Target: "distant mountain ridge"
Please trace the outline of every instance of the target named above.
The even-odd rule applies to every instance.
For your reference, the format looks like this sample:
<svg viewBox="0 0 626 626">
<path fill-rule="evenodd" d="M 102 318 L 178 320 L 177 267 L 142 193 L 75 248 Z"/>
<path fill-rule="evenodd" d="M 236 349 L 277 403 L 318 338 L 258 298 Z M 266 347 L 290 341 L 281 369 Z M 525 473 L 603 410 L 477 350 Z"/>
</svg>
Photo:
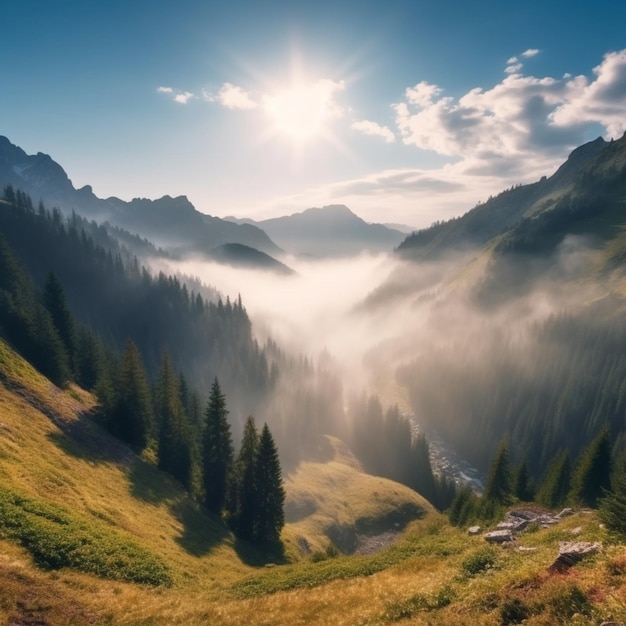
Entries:
<svg viewBox="0 0 626 626">
<path fill-rule="evenodd" d="M 365 306 L 384 306 L 390 298 L 419 297 L 443 290 L 453 294 L 459 287 L 486 304 L 503 303 L 530 290 L 538 279 L 547 279 L 558 285 L 583 280 L 601 282 L 606 289 L 621 293 L 626 287 L 626 134 L 620 139 L 608 142 L 600 138 L 576 148 L 551 177 L 544 176 L 537 182 L 508 189 L 478 205 L 461 216 L 415 232 L 406 238 L 396 249 L 397 256 L 405 262 L 368 296 Z M 561 262 L 562 244 L 575 241 L 578 249 L 587 251 L 586 261 L 569 266 Z"/>
<path fill-rule="evenodd" d="M 186 196 L 171 197 L 167 195 L 155 200 L 136 198 L 128 202 L 115 197 L 103 199 L 97 197 L 89 185 L 76 189 L 62 167 L 49 156 L 40 152 L 35 155 L 28 155 L 25 151 L 11 143 L 8 138 L 0 135 L 0 188 L 10 185 L 29 194 L 35 203 L 42 199 L 48 207 L 57 207 L 65 213 L 75 212 L 100 222 L 107 221 L 132 232 L 136 232 L 169 249 L 206 254 L 211 249 L 229 243 L 237 243 L 257 249 L 269 255 L 280 254 L 281 250 L 260 228 L 249 224 L 240 225 L 198 212 Z"/>
<path fill-rule="evenodd" d="M 472 248 L 483 245 L 493 238 L 514 227 L 522 218 L 536 215 L 553 207 L 558 200 L 572 190 L 573 186 L 579 182 L 579 175 L 589 163 L 609 145 L 605 140 L 600 137 L 593 141 L 576 148 L 552 176 L 543 178 L 538 182 L 518 186 L 503 192 L 470 210 L 461 216 L 415 232 L 404 240 L 398 247 L 398 252 L 402 257 L 410 259 L 421 259 L 436 258 L 452 249 Z"/>
<path fill-rule="evenodd" d="M 376 252 L 391 252 L 405 237 L 407 233 L 379 224 L 371 224 L 364 221 L 344 205 L 329 205 L 319 208 L 313 208 L 287 216 L 256 221 L 248 219 L 225 218 L 239 224 L 253 224 L 261 228 L 284 249 L 295 254 L 318 257 L 337 257 L 354 255 L 364 251 Z"/>
</svg>

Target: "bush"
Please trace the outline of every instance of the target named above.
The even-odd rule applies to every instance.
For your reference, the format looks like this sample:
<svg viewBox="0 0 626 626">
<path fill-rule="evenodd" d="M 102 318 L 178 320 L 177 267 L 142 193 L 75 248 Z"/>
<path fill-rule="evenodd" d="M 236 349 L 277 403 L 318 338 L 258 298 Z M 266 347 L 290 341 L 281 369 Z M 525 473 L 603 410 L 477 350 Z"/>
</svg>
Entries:
<svg viewBox="0 0 626 626">
<path fill-rule="evenodd" d="M 472 577 L 484 572 L 494 567 L 496 560 L 496 554 L 494 550 L 490 548 L 481 548 L 481 549 L 467 557 L 461 564 L 461 574 L 468 577 Z"/>
<path fill-rule="evenodd" d="M 0 487 L 0 536 L 16 541 L 28 551 L 39 566 L 46 569 L 73 568 L 105 578 L 154 585 L 170 585 L 172 581 L 168 568 L 163 561 L 122 534 L 81 519 L 56 506 L 22 496 Z"/>
</svg>

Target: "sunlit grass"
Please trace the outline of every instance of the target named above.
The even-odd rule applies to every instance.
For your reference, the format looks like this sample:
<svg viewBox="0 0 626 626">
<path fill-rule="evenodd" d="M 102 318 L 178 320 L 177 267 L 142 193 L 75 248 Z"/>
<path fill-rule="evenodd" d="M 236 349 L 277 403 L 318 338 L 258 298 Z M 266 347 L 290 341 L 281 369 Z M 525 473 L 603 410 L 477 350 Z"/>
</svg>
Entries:
<svg viewBox="0 0 626 626">
<path fill-rule="evenodd" d="M 62 626 L 92 623 L 134 626 L 284 626 L 372 626 L 398 624 L 498 626 L 523 622 L 527 626 L 562 624 L 599 624 L 605 621 L 626 622 L 626 550 L 620 538 L 607 534 L 594 513 L 581 512 L 560 522 L 556 527 L 521 534 L 518 543 L 537 550 L 526 552 L 487 546 L 484 540 L 452 527 L 419 498 L 394 483 L 364 475 L 342 443 L 331 439 L 327 461 L 302 463 L 288 478 L 288 492 L 295 519 L 283 532 L 291 564 L 263 567 L 269 558 L 245 545 L 238 545 L 226 528 L 186 497 L 179 486 L 106 435 L 87 417 L 94 399 L 78 389 L 58 390 L 0 343 L 0 487 L 4 503 L 0 549 L 0 622 Z M 43 536 L 53 554 L 76 539 L 94 547 L 93 538 L 110 537 L 116 549 L 131 545 L 139 566 L 161 562 L 171 579 L 171 586 L 152 586 L 108 579 L 80 571 L 91 567 L 63 560 L 55 571 L 35 566 L 45 561 L 28 542 L 29 526 L 44 519 L 70 531 L 57 541 Z M 424 518 L 410 523 L 395 544 L 372 556 L 348 557 L 327 552 L 330 529 L 388 516 L 407 503 L 424 508 Z M 604 550 L 561 575 L 548 571 L 558 552 L 559 540 L 603 541 Z M 7 516 L 21 518 L 7 532 Z M 306 537 L 311 554 L 302 551 L 300 538 Z"/>
</svg>

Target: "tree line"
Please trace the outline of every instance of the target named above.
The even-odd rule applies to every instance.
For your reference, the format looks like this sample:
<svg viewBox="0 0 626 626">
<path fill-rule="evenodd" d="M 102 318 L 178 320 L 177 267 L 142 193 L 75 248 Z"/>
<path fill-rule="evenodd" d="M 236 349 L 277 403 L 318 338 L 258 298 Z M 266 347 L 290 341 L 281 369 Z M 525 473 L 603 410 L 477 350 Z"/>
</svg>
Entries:
<svg viewBox="0 0 626 626">
<path fill-rule="evenodd" d="M 563 450 L 552 460 L 537 485 L 529 475 L 525 460 L 512 467 L 510 460 L 508 441 L 501 442 L 491 461 L 485 492 L 479 496 L 468 487 L 464 487 L 459 490 L 448 511 L 449 520 L 455 525 L 464 526 L 479 521 L 494 521 L 502 516 L 505 508 L 514 504 L 534 502 L 552 510 L 566 506 L 598 508 L 600 517 L 609 528 L 626 533 L 626 454 L 621 454 L 615 461 L 611 451 L 612 443 L 609 428 L 604 428 L 583 450 L 573 465 L 570 460 L 568 452 Z"/>
<path fill-rule="evenodd" d="M 261 348 L 253 337 L 251 324 L 240 298 L 222 300 L 214 290 L 190 279 L 150 273 L 120 240 L 156 255 L 150 243 L 124 232 L 121 240 L 111 235 L 110 229 L 73 214 L 65 219 L 57 209 L 47 210 L 41 202 L 36 210 L 27 194 L 7 188 L 0 212 L 0 231 L 5 236 L 3 266 L 15 265 L 13 284 L 0 295 L 5 298 L 3 329 L 11 329 L 12 341 L 32 363 L 59 385 L 71 380 L 96 393 L 104 421 L 111 432 L 169 472 L 200 498 L 204 490 L 201 468 L 201 445 L 206 406 L 215 377 L 231 402 L 229 424 L 235 438 L 243 438 L 247 423 L 243 415 L 256 414 L 269 426 L 284 463 L 293 468 L 304 455 L 313 455 L 323 448 L 323 436 L 338 436 L 353 446 L 367 471 L 400 481 L 424 495 L 442 509 L 449 502 L 452 485 L 433 476 L 428 457 L 428 445 L 423 436 L 416 436 L 396 408 L 386 420 L 376 406 L 372 420 L 366 403 L 354 408 L 354 429 L 347 420 L 340 377 L 331 356 L 323 353 L 316 362 L 305 356 L 288 355 L 271 339 Z M 233 504 L 227 516 L 235 520 Z M 45 341 L 40 332 L 48 328 Z M 387 443 L 375 451 L 381 440 Z"/>
<path fill-rule="evenodd" d="M 427 424 L 435 428 L 471 463 L 484 472 L 494 443 L 509 438 L 514 463 L 526 459 L 529 474 L 535 478 L 541 476 L 553 459 L 565 449 L 572 458 L 577 457 L 591 440 L 607 425 L 613 434 L 612 445 L 616 454 L 625 448 L 626 398 L 626 317 L 620 303 L 609 297 L 576 312 L 557 314 L 512 332 L 485 325 L 480 331 L 424 352 L 423 356 L 398 370 L 398 379 L 409 391 L 414 412 Z"/>
<path fill-rule="evenodd" d="M 95 393 L 98 399 L 98 418 L 110 432 L 177 480 L 212 512 L 225 518 L 238 537 L 256 543 L 277 542 L 284 523 L 283 505 L 285 496 L 277 447 L 266 423 L 259 434 L 253 416 L 246 419 L 240 451 L 235 455 L 224 394 L 216 377 L 212 384 L 206 408 L 203 413 L 199 395 L 183 374 L 176 372 L 168 352 L 164 351 L 156 378 L 152 384 L 137 345 L 129 338 L 121 355 L 112 344 L 107 346 L 91 328 L 76 322 L 68 304 L 62 283 L 52 271 L 48 273 L 41 292 L 4 239 L 0 236 L 0 333 L 21 354 L 59 387 L 75 382 Z M 240 301 L 230 310 L 243 311 Z"/>
<path fill-rule="evenodd" d="M 429 445 L 423 433 L 416 432 L 407 418 L 401 414 L 397 405 L 391 406 L 385 411 L 377 395 L 355 399 L 351 408 L 351 420 L 352 428 L 347 438 L 348 444 L 362 463 L 365 470 L 369 473 L 387 478 L 406 485 L 423 496 L 441 511 L 447 509 L 456 495 L 455 483 L 441 474 L 434 475 L 430 460 Z"/>
</svg>

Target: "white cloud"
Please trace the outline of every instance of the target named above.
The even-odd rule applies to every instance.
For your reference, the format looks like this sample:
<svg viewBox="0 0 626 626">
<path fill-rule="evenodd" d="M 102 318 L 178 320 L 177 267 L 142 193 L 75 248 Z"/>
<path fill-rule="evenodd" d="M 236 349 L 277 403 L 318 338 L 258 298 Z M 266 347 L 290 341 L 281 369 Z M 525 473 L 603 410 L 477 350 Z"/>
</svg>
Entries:
<svg viewBox="0 0 626 626">
<path fill-rule="evenodd" d="M 193 93 L 189 92 L 181 92 L 183 93 L 176 94 L 174 98 L 174 101 L 181 104 L 187 104 L 189 100 L 193 97 Z"/>
<path fill-rule="evenodd" d="M 382 126 L 375 122 L 367 120 L 360 121 L 356 121 L 351 124 L 351 129 L 355 130 L 364 134 L 374 136 L 381 137 L 387 143 L 393 143 L 395 140 L 395 134 L 386 126 Z"/>
<path fill-rule="evenodd" d="M 571 127 L 581 126 L 592 123 L 598 123 L 605 127 L 609 136 L 618 137 L 626 131 L 626 50 L 607 53 L 601 64 L 593 69 L 595 77 L 592 81 L 584 76 L 571 77 L 567 82 L 568 90 L 567 98 L 554 109 L 550 116 L 551 122 L 558 126 Z"/>
<path fill-rule="evenodd" d="M 424 81 L 406 90 L 402 101 L 394 105 L 397 127 L 403 143 L 449 157 L 448 164 L 430 169 L 387 170 L 367 176 L 312 188 L 300 194 L 277 200 L 272 210 L 291 210 L 336 203 L 345 203 L 367 220 L 408 222 L 417 227 L 427 226 L 436 219 L 445 219 L 465 212 L 477 203 L 514 184 L 531 182 L 554 172 L 572 150 L 594 136 L 598 125 L 605 128 L 607 136 L 617 137 L 626 130 L 626 50 L 607 53 L 590 77 L 565 74 L 561 78 L 526 76 L 521 73 L 512 73 L 490 88 L 475 88 L 457 98 L 442 95 L 442 88 Z M 508 60 L 511 67 L 535 54 L 533 50 Z"/>
<path fill-rule="evenodd" d="M 521 63 L 513 63 L 515 64 L 508 65 L 505 69 L 505 73 L 510 74 L 518 74 L 521 70 L 523 68 L 523 64 Z"/>
<path fill-rule="evenodd" d="M 443 90 L 436 85 L 423 81 L 422 81 L 411 88 L 407 88 L 405 92 L 406 98 L 410 104 L 423 108 L 431 105 L 433 101 Z"/>
<path fill-rule="evenodd" d="M 525 51 L 520 55 L 525 58 L 530 58 L 535 56 L 539 54 L 541 50 L 537 49 L 531 48 Z"/>
<path fill-rule="evenodd" d="M 193 98 L 194 94 L 191 92 L 186 91 L 184 92 L 180 92 L 175 90 L 171 87 L 167 86 L 159 86 L 156 91 L 160 93 L 166 94 L 172 96 L 174 101 L 180 104 L 187 104 L 189 100 Z"/>
<path fill-rule="evenodd" d="M 592 123 L 601 124 L 612 137 L 621 134 L 626 128 L 626 50 L 607 54 L 601 64 L 594 69 L 595 79 L 591 81 L 585 77 L 541 78 L 522 75 L 516 65 L 509 65 L 511 73 L 490 89 L 475 88 L 458 98 L 440 97 L 441 88 L 423 82 L 406 91 L 405 100 L 395 105 L 396 121 L 404 143 L 452 157 L 499 167 L 498 161 L 505 159 L 523 161 L 533 158 L 538 154 L 561 157 L 570 149 L 583 142 Z"/>
<path fill-rule="evenodd" d="M 256 108 L 257 104 L 248 92 L 242 88 L 229 82 L 225 82 L 221 87 L 216 96 L 210 96 L 206 99 L 217 102 L 228 109 L 239 110 L 248 110 Z"/>
</svg>

